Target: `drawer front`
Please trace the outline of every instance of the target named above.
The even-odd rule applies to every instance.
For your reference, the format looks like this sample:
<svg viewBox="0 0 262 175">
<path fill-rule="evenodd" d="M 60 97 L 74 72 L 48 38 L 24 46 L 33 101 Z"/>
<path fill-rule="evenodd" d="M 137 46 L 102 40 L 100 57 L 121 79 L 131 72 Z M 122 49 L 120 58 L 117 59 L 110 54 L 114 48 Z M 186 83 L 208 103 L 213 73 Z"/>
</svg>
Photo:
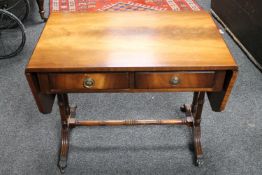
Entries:
<svg viewBox="0 0 262 175">
<path fill-rule="evenodd" d="M 141 89 L 172 89 L 177 88 L 190 89 L 194 89 L 198 88 L 201 89 L 217 90 L 221 90 L 223 86 L 225 76 L 225 72 L 223 71 L 213 72 L 215 71 L 210 71 L 206 72 L 157 72 L 159 73 L 151 72 L 144 72 L 136 73 L 135 78 L 135 84 L 136 88 Z"/>
<path fill-rule="evenodd" d="M 73 91 L 93 89 L 94 90 L 100 90 L 121 89 L 125 89 L 129 88 L 129 78 L 128 73 L 86 73 L 88 74 L 82 73 L 69 73 L 71 74 L 63 73 L 64 74 L 57 73 L 59 74 L 52 73 L 54 74 L 49 74 L 49 79 L 50 85 L 49 89 L 52 91 Z"/>
</svg>

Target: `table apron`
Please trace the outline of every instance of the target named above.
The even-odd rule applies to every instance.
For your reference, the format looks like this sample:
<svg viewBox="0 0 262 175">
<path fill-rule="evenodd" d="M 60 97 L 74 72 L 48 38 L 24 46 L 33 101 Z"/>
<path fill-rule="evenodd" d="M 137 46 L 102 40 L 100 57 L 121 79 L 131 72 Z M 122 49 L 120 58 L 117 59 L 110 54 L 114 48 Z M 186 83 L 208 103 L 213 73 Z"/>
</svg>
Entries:
<svg viewBox="0 0 262 175">
<path fill-rule="evenodd" d="M 113 72 L 115 73 L 110 72 L 92 73 L 94 72 L 72 73 L 37 73 L 38 81 L 41 93 L 51 94 L 66 93 L 83 93 L 116 92 L 187 92 L 217 92 L 222 90 L 223 88 L 226 72 L 226 71 L 172 71 L 168 72 Z"/>
</svg>

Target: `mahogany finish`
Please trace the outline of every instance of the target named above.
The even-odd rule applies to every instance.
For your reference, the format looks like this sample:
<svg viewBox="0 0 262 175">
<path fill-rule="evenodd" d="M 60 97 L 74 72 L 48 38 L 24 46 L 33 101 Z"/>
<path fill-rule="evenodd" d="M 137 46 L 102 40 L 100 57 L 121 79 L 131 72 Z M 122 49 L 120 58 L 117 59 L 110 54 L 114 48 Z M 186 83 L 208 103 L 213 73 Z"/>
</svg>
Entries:
<svg viewBox="0 0 262 175">
<path fill-rule="evenodd" d="M 54 73 L 49 75 L 50 89 L 54 91 L 57 90 L 61 89 L 65 90 L 74 91 L 86 89 L 128 89 L 129 87 L 129 80 L 128 73 L 89 73 L 81 74 L 77 73 L 71 74 L 56 74 Z M 84 85 L 84 81 L 88 78 L 93 79 L 94 83 L 91 87 L 85 87 Z"/>
<path fill-rule="evenodd" d="M 40 85 L 41 91 L 48 94 L 55 93 L 83 92 L 146 92 L 165 91 L 176 92 L 180 91 L 187 92 L 195 91 L 216 92 L 214 91 L 220 92 L 223 88 L 226 71 L 207 71 L 203 72 L 195 71 L 177 72 L 138 72 L 134 74 L 126 72 L 108 73 L 48 73 L 50 74 L 42 73 L 38 73 L 38 80 Z M 85 87 L 84 83 L 87 78 L 93 80 L 93 85 L 89 87 Z M 172 79 L 178 79 L 176 84 L 172 84 Z"/>
<path fill-rule="evenodd" d="M 33 95 L 34 97 L 39 110 L 41 113 L 46 114 L 51 113 L 53 104 L 54 103 L 55 95 L 56 94 L 47 94 L 40 92 L 40 88 L 41 88 L 39 85 L 38 80 L 36 75 L 32 73 L 26 73 L 26 77 L 30 87 Z"/>
<path fill-rule="evenodd" d="M 96 126 L 143 125 L 185 125 L 192 127 L 196 164 L 200 166 L 203 162 L 203 153 L 201 143 L 201 130 L 200 125 L 205 93 L 207 92 L 211 106 L 214 111 L 222 111 L 225 107 L 237 76 L 237 65 L 229 52 L 212 19 L 207 12 L 183 12 L 179 13 L 167 12 L 131 12 L 119 13 L 53 13 L 50 17 L 25 71 L 31 89 L 40 112 L 45 113 L 50 113 L 52 108 L 55 96 L 57 95 L 61 118 L 61 145 L 58 165 L 62 173 L 67 165 L 67 159 L 69 147 L 69 137 L 70 129 L 76 126 Z M 76 107 L 69 107 L 68 93 L 93 93 L 95 92 L 194 92 L 192 105 L 184 105 L 180 108 L 185 113 L 185 117 L 181 119 L 155 120 L 107 120 L 103 121 L 93 120 L 79 120 L 75 119 Z"/>
<path fill-rule="evenodd" d="M 136 73 L 136 77 L 135 79 L 136 83 L 136 88 L 156 89 L 177 88 L 181 88 L 185 89 L 190 88 L 206 88 L 210 89 L 214 91 L 216 90 L 218 91 L 222 89 L 223 84 L 225 76 L 225 72 L 223 71 L 220 71 L 216 72 L 164 72 L 158 73 L 160 72 L 154 73 L 150 72 Z M 172 84 L 172 78 L 177 78 L 177 82 L 176 84 Z"/>
<path fill-rule="evenodd" d="M 112 126 L 131 125 L 190 125 L 188 126 L 192 125 L 193 120 L 185 118 L 181 119 L 177 119 L 161 120 L 109 120 L 103 121 L 87 120 L 83 120 L 83 121 L 74 119 L 68 120 L 69 125 L 72 126 Z"/>
<path fill-rule="evenodd" d="M 236 70 L 232 71 L 227 71 L 226 76 L 226 80 L 225 78 L 224 85 L 222 91 L 216 92 L 208 93 L 207 92 L 210 103 L 211 106 L 213 111 L 220 112 L 224 110 L 231 92 L 235 82 L 237 78 L 238 71 L 234 71 Z"/>
<path fill-rule="evenodd" d="M 113 13 L 52 13 L 37 45 L 30 61 L 27 67 L 27 72 L 81 72 L 92 71 L 96 72 L 107 71 L 153 71 L 198 70 L 236 70 L 237 66 L 221 36 L 215 24 L 209 14 L 205 12 L 171 12 L 137 12 Z"/>
<path fill-rule="evenodd" d="M 67 165 L 67 161 L 69 146 L 69 133 L 70 127 L 69 129 L 67 121 L 69 117 L 70 116 L 74 117 L 73 116 L 74 113 L 75 115 L 74 108 L 70 109 L 69 105 L 68 98 L 67 94 L 59 94 L 57 95 L 58 99 L 58 104 L 60 112 L 61 120 L 61 137 L 60 154 L 58 164 L 62 173 L 64 172 L 64 167 L 65 169 Z"/>
</svg>

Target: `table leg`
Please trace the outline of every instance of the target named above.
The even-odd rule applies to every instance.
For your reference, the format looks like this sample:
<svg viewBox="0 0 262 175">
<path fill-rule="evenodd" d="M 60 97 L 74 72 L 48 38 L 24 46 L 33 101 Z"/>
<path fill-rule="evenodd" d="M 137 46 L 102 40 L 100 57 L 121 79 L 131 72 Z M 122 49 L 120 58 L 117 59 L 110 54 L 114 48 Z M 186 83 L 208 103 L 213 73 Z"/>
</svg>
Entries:
<svg viewBox="0 0 262 175">
<path fill-rule="evenodd" d="M 61 138 L 60 153 L 59 157 L 58 166 L 60 169 L 61 173 L 64 173 L 64 169 L 65 169 L 67 165 L 67 161 L 69 145 L 69 131 L 70 129 L 67 123 L 67 121 L 70 115 L 70 109 L 68 101 L 68 97 L 67 94 L 58 94 L 58 103 L 60 111 L 61 121 Z"/>
<path fill-rule="evenodd" d="M 72 107 L 70 108 L 67 94 L 58 94 L 58 103 L 60 111 L 61 121 L 61 140 L 60 153 L 59 157 L 58 166 L 63 174 L 67 165 L 67 161 L 69 146 L 69 140 L 70 128 L 77 126 L 107 126 L 130 125 L 143 125 L 152 124 L 167 125 L 165 124 L 172 125 L 186 125 L 193 128 L 194 151 L 196 159 L 196 165 L 200 167 L 203 163 L 203 153 L 201 143 L 201 130 L 200 126 L 201 120 L 201 116 L 204 102 L 205 92 L 195 92 L 194 94 L 193 101 L 191 105 L 183 105 L 180 110 L 186 113 L 186 118 L 181 119 L 165 120 L 123 120 L 95 121 L 87 120 L 81 121 L 75 119 L 76 107 Z"/>
<path fill-rule="evenodd" d="M 44 8 L 44 0 L 36 0 L 39 8 L 39 12 L 42 19 L 43 19 L 46 23 L 47 19 L 44 14 L 45 13 Z"/>
<path fill-rule="evenodd" d="M 196 164 L 197 166 L 201 166 L 204 162 L 203 161 L 203 153 L 201 143 L 201 125 L 200 127 L 201 120 L 201 116 L 204 102 L 205 92 L 195 92 L 194 95 L 192 106 L 192 113 L 194 118 L 193 127 L 193 128 L 194 148 L 196 160 Z"/>
<path fill-rule="evenodd" d="M 192 115 L 193 117 L 193 127 L 192 125 L 193 131 L 193 136 L 194 148 L 194 152 L 196 160 L 196 164 L 197 166 L 201 166 L 204 163 L 203 158 L 203 153 L 201 143 L 201 125 L 200 127 L 201 120 L 201 116 L 204 102 L 205 92 L 195 92 L 193 98 L 193 100 L 192 105 L 184 105 L 181 107 L 181 111 L 186 113 L 186 115 Z"/>
</svg>

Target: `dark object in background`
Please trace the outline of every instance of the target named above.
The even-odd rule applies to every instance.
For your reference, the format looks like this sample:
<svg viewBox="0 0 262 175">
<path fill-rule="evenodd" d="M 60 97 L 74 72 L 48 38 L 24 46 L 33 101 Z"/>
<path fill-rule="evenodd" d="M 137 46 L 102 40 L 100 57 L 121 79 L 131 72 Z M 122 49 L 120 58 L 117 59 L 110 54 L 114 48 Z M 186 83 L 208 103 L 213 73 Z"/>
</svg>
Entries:
<svg viewBox="0 0 262 175">
<path fill-rule="evenodd" d="M 44 15 L 45 11 L 44 10 L 44 0 L 36 0 L 39 8 L 39 12 L 41 17 L 44 21 L 47 21 L 47 19 Z"/>
<path fill-rule="evenodd" d="M 212 14 L 223 24 L 225 28 L 232 36 L 235 40 L 246 53 L 256 66 L 262 71 L 262 24 L 261 20 L 262 16 L 262 1 L 260 0 L 212 0 L 211 2 Z"/>
<path fill-rule="evenodd" d="M 0 9 L 2 9 L 7 11 L 15 15 L 19 20 L 24 21 L 28 16 L 30 12 L 30 5 L 28 0 L 0 0 Z"/>
<path fill-rule="evenodd" d="M 0 54 L 0 59 L 3 59 L 12 57 L 20 53 L 24 46 L 26 41 L 25 28 L 21 21 L 25 19 L 28 15 L 30 10 L 30 6 L 28 0 L 0 0 L 0 47 L 1 45 Z"/>
</svg>

